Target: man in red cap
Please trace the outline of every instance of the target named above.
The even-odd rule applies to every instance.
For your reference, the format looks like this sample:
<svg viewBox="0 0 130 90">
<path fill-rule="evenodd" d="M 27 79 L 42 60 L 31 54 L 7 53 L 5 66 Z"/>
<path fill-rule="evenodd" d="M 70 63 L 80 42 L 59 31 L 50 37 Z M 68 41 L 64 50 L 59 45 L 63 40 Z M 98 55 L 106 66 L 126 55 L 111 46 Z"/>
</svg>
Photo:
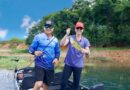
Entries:
<svg viewBox="0 0 130 90">
<path fill-rule="evenodd" d="M 90 44 L 87 38 L 83 37 L 82 34 L 84 30 L 84 24 L 81 22 L 77 22 L 75 25 L 75 33 L 76 33 L 75 35 L 71 35 L 69 36 L 71 30 L 72 29 L 68 28 L 67 27 L 66 34 L 62 39 L 60 43 L 62 47 L 63 46 L 68 46 L 68 49 L 67 54 L 65 58 L 65 62 L 64 60 L 65 63 L 63 71 L 62 80 L 61 86 L 61 90 L 67 90 L 67 84 L 68 80 L 72 73 L 73 71 L 73 90 L 80 90 L 79 86 L 81 74 L 83 66 L 83 56 L 86 55 L 86 56 L 90 55 L 90 51 L 89 48 Z"/>
</svg>

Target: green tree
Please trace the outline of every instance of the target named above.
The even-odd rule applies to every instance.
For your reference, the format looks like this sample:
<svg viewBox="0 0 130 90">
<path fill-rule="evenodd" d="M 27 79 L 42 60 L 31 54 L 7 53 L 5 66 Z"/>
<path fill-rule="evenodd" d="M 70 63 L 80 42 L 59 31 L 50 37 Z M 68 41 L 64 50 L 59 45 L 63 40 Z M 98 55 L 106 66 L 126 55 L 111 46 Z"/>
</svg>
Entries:
<svg viewBox="0 0 130 90">
<path fill-rule="evenodd" d="M 54 35 L 61 31 L 61 34 L 57 36 L 60 39 L 65 33 L 65 31 L 67 27 L 71 27 L 72 29 L 71 35 L 72 34 L 74 34 L 74 25 L 77 21 L 81 21 L 84 22 L 85 25 L 84 36 L 88 38 L 93 46 L 112 46 L 110 45 L 119 46 L 129 46 L 130 44 L 130 37 L 129 39 L 130 33 L 130 0 L 76 0 L 75 2 L 70 9 L 65 9 L 55 13 L 53 13 L 47 16 L 43 17 L 43 19 L 35 26 L 29 30 L 29 35 L 27 39 L 26 38 L 26 43 L 29 44 L 31 43 L 35 35 L 43 31 L 43 26 L 46 20 L 50 19 L 54 21 L 55 25 Z"/>
</svg>

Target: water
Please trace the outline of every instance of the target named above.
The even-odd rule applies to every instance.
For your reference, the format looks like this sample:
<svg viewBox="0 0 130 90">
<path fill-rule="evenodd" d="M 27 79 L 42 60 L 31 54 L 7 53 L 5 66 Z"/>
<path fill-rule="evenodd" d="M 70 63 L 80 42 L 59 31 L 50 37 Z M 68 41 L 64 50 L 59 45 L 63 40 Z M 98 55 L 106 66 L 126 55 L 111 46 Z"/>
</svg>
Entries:
<svg viewBox="0 0 130 90">
<path fill-rule="evenodd" d="M 0 69 L 0 90 L 15 90 L 16 89 L 14 81 L 14 75 L 13 71 L 5 70 Z"/>
<path fill-rule="evenodd" d="M 81 82 L 83 85 L 91 87 L 91 86 L 99 83 L 103 83 L 105 86 L 106 90 L 130 90 L 130 67 L 120 66 L 118 64 L 106 66 L 102 64 L 106 64 L 104 63 L 99 63 L 101 64 L 97 63 L 100 65 L 87 66 L 83 71 L 86 72 L 82 74 Z"/>
<path fill-rule="evenodd" d="M 102 62 L 104 63 L 92 63 L 92 65 L 88 65 L 84 68 L 81 79 L 81 84 L 85 85 L 83 86 L 88 86 L 90 87 L 97 84 L 102 83 L 105 85 L 105 90 L 130 90 L 130 67 L 123 66 L 116 64 L 106 63 Z M 7 70 L 2 70 L 1 68 L 0 73 L 0 90 L 15 90 L 14 80 L 14 76 L 13 71 Z"/>
</svg>

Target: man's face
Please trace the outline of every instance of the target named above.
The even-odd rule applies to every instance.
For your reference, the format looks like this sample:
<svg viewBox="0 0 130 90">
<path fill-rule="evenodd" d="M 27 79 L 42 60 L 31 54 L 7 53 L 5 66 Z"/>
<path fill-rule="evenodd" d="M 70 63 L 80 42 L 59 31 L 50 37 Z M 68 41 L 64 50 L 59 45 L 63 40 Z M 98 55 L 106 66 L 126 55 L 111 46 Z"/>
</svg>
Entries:
<svg viewBox="0 0 130 90">
<path fill-rule="evenodd" d="M 44 32 L 47 34 L 52 34 L 52 33 L 54 29 L 55 28 L 51 27 L 53 26 L 48 24 L 44 26 Z"/>
<path fill-rule="evenodd" d="M 82 27 L 75 27 L 75 30 L 76 34 L 80 34 L 80 36 L 83 32 L 84 28 Z"/>
</svg>

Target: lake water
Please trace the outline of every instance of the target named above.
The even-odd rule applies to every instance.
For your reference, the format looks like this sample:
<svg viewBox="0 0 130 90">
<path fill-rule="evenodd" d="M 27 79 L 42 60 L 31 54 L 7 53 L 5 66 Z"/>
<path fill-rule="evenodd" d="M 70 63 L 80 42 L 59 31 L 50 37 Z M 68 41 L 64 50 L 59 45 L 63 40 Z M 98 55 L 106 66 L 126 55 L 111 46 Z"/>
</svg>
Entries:
<svg viewBox="0 0 130 90">
<path fill-rule="evenodd" d="M 82 74 L 81 80 L 81 84 L 83 84 L 85 86 L 90 87 L 97 84 L 102 83 L 104 84 L 105 88 L 105 90 L 130 90 L 130 67 L 123 65 L 115 63 L 114 64 L 110 63 L 103 62 L 97 63 L 98 62 L 94 63 L 88 63 L 84 68 Z M 1 86 L 0 90 L 14 90 L 15 87 L 13 81 L 14 83 L 14 76 L 12 71 L 8 70 L 0 70 L 0 86 Z M 61 72 L 61 67 L 59 67 L 59 68 Z"/>
<path fill-rule="evenodd" d="M 10 70 L 0 69 L 0 90 L 16 90 L 16 87 L 14 81 L 14 75 L 13 71 Z"/>
<path fill-rule="evenodd" d="M 104 90 L 130 90 L 130 67 L 125 67 L 124 65 L 122 66 L 115 63 L 116 64 L 106 63 L 96 63 L 92 65 L 88 65 L 84 68 L 81 80 L 81 83 L 86 86 L 90 86 L 89 87 L 96 84 L 101 83 L 103 83 L 104 84 L 106 89 Z"/>
</svg>

